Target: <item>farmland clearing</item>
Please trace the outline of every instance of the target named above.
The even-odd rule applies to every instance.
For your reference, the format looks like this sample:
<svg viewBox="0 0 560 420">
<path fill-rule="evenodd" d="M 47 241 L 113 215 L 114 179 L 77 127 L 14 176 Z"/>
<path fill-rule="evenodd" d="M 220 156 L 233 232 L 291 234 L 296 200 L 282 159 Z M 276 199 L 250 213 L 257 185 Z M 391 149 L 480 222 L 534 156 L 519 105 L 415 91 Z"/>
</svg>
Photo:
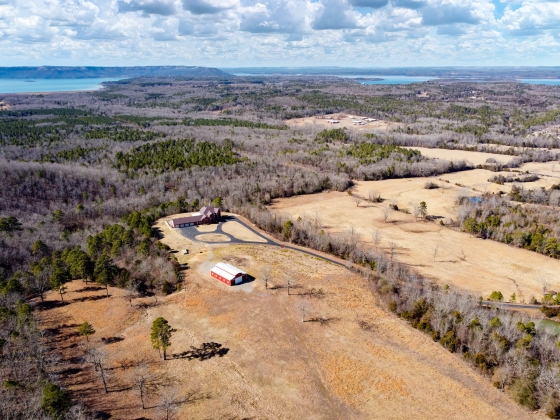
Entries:
<svg viewBox="0 0 560 420">
<path fill-rule="evenodd" d="M 395 179 L 379 181 L 357 181 L 352 196 L 345 193 L 333 192 L 279 199 L 272 202 L 271 210 L 288 215 L 293 221 L 300 217 L 314 220 L 319 214 L 322 228 L 327 232 L 342 233 L 353 227 L 360 236 L 362 244 L 367 247 L 373 247 L 373 234 L 377 229 L 381 234 L 380 248 L 389 254 L 390 245 L 395 244 L 395 258 L 440 285 L 448 284 L 453 287 L 486 298 L 493 290 L 499 290 L 506 296 L 516 293 L 518 301 L 528 302 L 531 297 L 542 295 L 541 279 L 555 279 L 560 266 L 560 261 L 525 250 L 489 240 L 481 240 L 466 233 L 439 225 L 439 220 L 456 220 L 457 197 L 464 195 L 473 196 L 480 195 L 487 185 L 489 191 L 507 189 L 508 186 L 486 183 L 483 178 L 493 176 L 491 171 L 475 170 L 444 175 L 438 178 L 450 181 L 447 183 L 429 178 Z M 427 202 L 428 214 L 437 217 L 435 222 L 416 220 L 412 214 L 390 210 L 388 221 L 384 223 L 384 210 L 392 201 L 400 209 L 411 209 L 411 204 L 421 201 Z M 368 197 L 369 191 L 376 191 L 384 199 L 384 203 L 372 203 L 362 200 L 360 205 L 356 206 L 356 197 Z M 425 182 L 437 182 L 442 187 L 430 190 L 424 188 Z M 552 288 L 560 286 L 553 281 Z M 432 257 L 437 246 L 437 256 Z"/>
<path fill-rule="evenodd" d="M 347 114 L 342 113 L 338 114 L 329 114 L 325 115 L 320 118 L 314 117 L 295 118 L 286 121 L 287 125 L 292 128 L 314 127 L 322 129 L 343 128 L 360 132 L 373 129 L 376 130 L 385 130 L 394 129 L 403 125 L 399 123 L 381 120 L 371 121 L 362 120 L 362 117 L 358 116 L 351 116 Z M 361 121 L 364 125 L 359 125 L 352 121 Z M 328 123 L 333 120 L 338 121 L 337 123 Z"/>
<path fill-rule="evenodd" d="M 411 149 L 417 150 L 421 152 L 423 156 L 452 161 L 464 160 L 472 163 L 475 165 L 481 165 L 486 163 L 488 159 L 492 158 L 501 163 L 506 164 L 514 157 L 506 155 L 489 153 L 465 151 L 461 150 L 442 149 L 419 147 L 408 147 Z"/>
<path fill-rule="evenodd" d="M 155 301 L 153 297 L 135 299 L 130 307 L 125 290 L 110 287 L 110 298 L 104 298 L 104 289 L 86 286 L 80 281 L 70 282 L 64 306 L 56 305 L 59 295 L 49 292 L 46 306 L 52 308 L 41 313 L 41 325 L 57 326 L 55 345 L 69 364 L 64 368 L 75 373 L 66 375 L 65 385 L 99 412 L 121 419 L 152 418 L 158 415 L 158 394 L 173 386 L 179 390 L 178 418 L 356 418 L 423 418 L 428 419 L 529 418 L 528 414 L 471 369 L 465 362 L 382 308 L 365 280 L 341 267 L 295 251 L 262 245 L 203 245 L 202 253 L 180 256 L 192 267 L 186 271 L 182 291 Z M 107 360 L 109 393 L 105 394 L 92 366 L 72 365 L 83 352 L 84 339 L 72 333 L 86 319 L 98 330 L 89 340 L 104 350 Z M 149 344 L 150 323 L 159 316 L 165 317 L 176 331 L 168 350 L 169 360 L 163 362 Z M 210 277 L 208 269 L 218 261 L 230 262 L 258 278 L 240 287 L 228 287 Z M 130 388 L 130 378 L 135 365 L 146 363 L 154 377 L 146 397 L 147 410 L 142 410 L 136 388 Z M 204 360 L 183 356 L 188 351 L 211 342 L 220 344 L 222 349 Z M 268 291 L 260 274 L 266 267 L 272 272 Z M 296 279 L 289 296 L 285 287 L 287 275 Z M 165 231 L 164 243 L 175 246 L 177 238 Z M 180 247 L 194 247 L 184 237 Z M 306 309 L 303 323 L 300 308 L 303 304 Z"/>
</svg>

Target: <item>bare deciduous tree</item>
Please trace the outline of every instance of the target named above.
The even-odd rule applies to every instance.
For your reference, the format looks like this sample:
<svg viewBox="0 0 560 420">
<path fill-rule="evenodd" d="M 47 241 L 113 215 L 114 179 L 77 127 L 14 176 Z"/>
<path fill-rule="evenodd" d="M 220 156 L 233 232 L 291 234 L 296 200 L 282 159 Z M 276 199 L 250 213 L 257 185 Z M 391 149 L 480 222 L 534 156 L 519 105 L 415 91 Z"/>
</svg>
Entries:
<svg viewBox="0 0 560 420">
<path fill-rule="evenodd" d="M 154 378 L 154 376 L 150 371 L 148 366 L 146 362 L 142 362 L 134 367 L 132 372 L 131 379 L 134 385 L 138 392 L 139 397 L 141 402 L 142 409 L 145 409 L 145 398 L 149 388 Z"/>
<path fill-rule="evenodd" d="M 303 300 L 299 302 L 298 307 L 299 310 L 301 315 L 302 322 L 305 322 L 305 317 L 307 312 L 308 313 L 309 312 L 310 304 L 310 302 L 306 300 Z"/>
<path fill-rule="evenodd" d="M 550 283 L 549 279 L 545 278 L 546 277 L 542 277 L 538 279 L 541 286 L 542 294 L 545 295 L 547 291 L 548 291 L 550 287 Z"/>
<path fill-rule="evenodd" d="M 376 252 L 378 252 L 378 250 L 381 240 L 382 236 L 381 232 L 377 229 L 372 233 L 372 238 L 375 248 Z"/>
<path fill-rule="evenodd" d="M 178 409 L 177 405 L 179 401 L 177 397 L 178 393 L 177 388 L 173 387 L 166 387 L 160 395 L 159 401 L 158 410 L 162 415 L 165 420 L 172 420 L 176 416 Z"/>
<path fill-rule="evenodd" d="M 379 192 L 376 190 L 369 190 L 368 193 L 368 201 L 372 202 L 373 203 L 382 201 L 379 199 L 381 198 Z"/>
<path fill-rule="evenodd" d="M 383 219 L 384 223 L 387 223 L 389 216 L 390 211 L 388 207 L 383 207 L 382 209 L 383 215 Z"/>
<path fill-rule="evenodd" d="M 126 287 L 128 297 L 130 306 L 134 306 L 132 304 L 132 300 L 136 297 L 138 293 L 137 290 L 139 283 L 137 280 L 133 280 L 128 283 Z"/>
<path fill-rule="evenodd" d="M 267 291 L 268 287 L 268 282 L 270 281 L 271 277 L 271 268 L 267 266 L 268 267 L 263 268 L 261 276 L 265 284 L 265 288 Z"/>
<path fill-rule="evenodd" d="M 412 208 L 415 220 L 416 222 L 420 214 L 420 204 L 418 203 L 414 203 L 410 202 L 409 204 Z"/>
<path fill-rule="evenodd" d="M 397 247 L 396 243 L 393 241 L 391 241 L 389 245 L 390 254 L 390 258 L 392 262 L 393 261 L 395 252 Z"/>
</svg>

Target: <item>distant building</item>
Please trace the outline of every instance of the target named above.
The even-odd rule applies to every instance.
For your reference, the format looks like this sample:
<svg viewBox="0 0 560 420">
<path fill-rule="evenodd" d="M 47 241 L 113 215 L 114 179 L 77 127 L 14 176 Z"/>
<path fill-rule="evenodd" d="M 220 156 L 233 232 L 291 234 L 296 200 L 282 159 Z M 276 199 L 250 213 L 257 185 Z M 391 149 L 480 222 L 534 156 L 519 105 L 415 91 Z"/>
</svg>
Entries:
<svg viewBox="0 0 560 420">
<path fill-rule="evenodd" d="M 327 123 L 332 124 L 337 124 L 341 121 L 333 119 L 329 119 L 328 118 Z"/>
<path fill-rule="evenodd" d="M 199 212 L 193 213 L 189 216 L 172 219 L 172 220 L 168 222 L 169 226 L 173 228 L 181 228 L 191 226 L 197 226 L 197 225 L 214 223 L 219 221 L 221 217 L 221 212 L 220 208 L 216 207 L 205 207 L 207 206 L 201 208 Z"/>
<path fill-rule="evenodd" d="M 223 263 L 218 263 L 212 268 L 210 272 L 211 276 L 224 283 L 230 286 L 241 283 L 247 278 L 247 274 L 243 271 L 229 264 Z"/>
</svg>

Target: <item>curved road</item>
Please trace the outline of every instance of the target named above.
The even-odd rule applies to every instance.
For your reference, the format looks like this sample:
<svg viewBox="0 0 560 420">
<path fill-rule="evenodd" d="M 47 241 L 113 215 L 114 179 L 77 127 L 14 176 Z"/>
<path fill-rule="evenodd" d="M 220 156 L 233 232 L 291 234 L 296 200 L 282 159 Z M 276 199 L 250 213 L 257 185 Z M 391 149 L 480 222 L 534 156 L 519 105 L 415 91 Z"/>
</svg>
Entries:
<svg viewBox="0 0 560 420">
<path fill-rule="evenodd" d="M 227 242 L 216 242 L 204 241 L 196 239 L 196 236 L 204 234 L 206 232 L 199 232 L 195 226 L 182 228 L 177 228 L 180 234 L 191 241 L 203 243 L 212 245 L 217 244 L 225 245 L 228 244 L 250 244 L 267 245 L 279 247 L 296 251 L 315 257 L 320 258 L 331 263 L 344 267 L 347 267 L 347 265 L 333 259 L 331 259 L 311 250 L 308 250 L 282 244 L 262 235 L 261 233 L 237 217 L 229 214 L 228 216 L 224 217 L 225 221 L 220 221 L 217 226 L 216 230 L 208 233 L 215 234 L 220 234 L 228 237 L 231 240 Z M 229 221 L 235 221 L 262 239 L 262 241 L 249 241 L 241 240 L 228 233 L 223 231 L 223 224 Z"/>
</svg>

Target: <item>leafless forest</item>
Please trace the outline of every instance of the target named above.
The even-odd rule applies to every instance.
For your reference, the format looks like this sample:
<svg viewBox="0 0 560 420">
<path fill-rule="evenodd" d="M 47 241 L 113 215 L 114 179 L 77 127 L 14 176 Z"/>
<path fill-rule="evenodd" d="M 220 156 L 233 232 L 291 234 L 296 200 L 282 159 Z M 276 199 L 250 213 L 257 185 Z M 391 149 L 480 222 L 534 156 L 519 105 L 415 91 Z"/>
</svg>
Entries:
<svg viewBox="0 0 560 420">
<path fill-rule="evenodd" d="M 57 290 L 63 303 L 65 283 L 75 278 L 128 289 L 137 294 L 167 294 L 178 288 L 178 268 L 151 226 L 161 216 L 192 210 L 212 203 L 247 216 L 263 229 L 286 240 L 328 252 L 363 266 L 388 308 L 450 350 L 461 354 L 501 389 L 507 389 L 518 402 L 533 410 L 543 406 L 553 419 L 560 415 L 560 353 L 554 336 L 536 330 L 533 322 L 518 315 L 481 306 L 477 298 L 435 287 L 384 254 L 360 248 L 353 231 L 333 237 L 318 230 L 312 221 L 276 220 L 265 208 L 274 198 L 332 190 L 343 191 L 351 187 L 353 179 L 381 180 L 386 178 L 427 176 L 472 169 L 471 163 L 430 159 L 406 147 L 414 146 L 492 152 L 511 156 L 510 169 L 523 163 L 559 160 L 560 87 L 501 83 L 430 82 L 412 85 L 365 85 L 333 78 L 199 78 L 139 79 L 111 83 L 103 91 L 30 95 L 0 95 L 0 100 L 7 108 L 0 112 L 0 379 L 3 384 L 0 413 L 5 419 L 88 418 L 92 415 L 60 387 L 63 362 L 49 348 L 52 332 L 37 329 L 34 312 L 49 309 L 40 303 L 46 290 Z M 519 246 L 557 258 L 560 254 L 558 222 L 559 188 L 534 191 L 529 188 L 502 196 L 482 197 L 480 202 L 464 201 L 457 214 L 461 227 L 473 234 Z M 392 129 L 363 132 L 310 125 L 289 129 L 287 119 L 327 115 L 333 113 L 349 113 L 398 123 Z M 47 394 L 60 403 L 56 408 L 44 402 Z M 555 299 L 556 293 L 543 289 L 543 294 Z M 487 168 L 503 169 L 489 160 Z"/>
</svg>

